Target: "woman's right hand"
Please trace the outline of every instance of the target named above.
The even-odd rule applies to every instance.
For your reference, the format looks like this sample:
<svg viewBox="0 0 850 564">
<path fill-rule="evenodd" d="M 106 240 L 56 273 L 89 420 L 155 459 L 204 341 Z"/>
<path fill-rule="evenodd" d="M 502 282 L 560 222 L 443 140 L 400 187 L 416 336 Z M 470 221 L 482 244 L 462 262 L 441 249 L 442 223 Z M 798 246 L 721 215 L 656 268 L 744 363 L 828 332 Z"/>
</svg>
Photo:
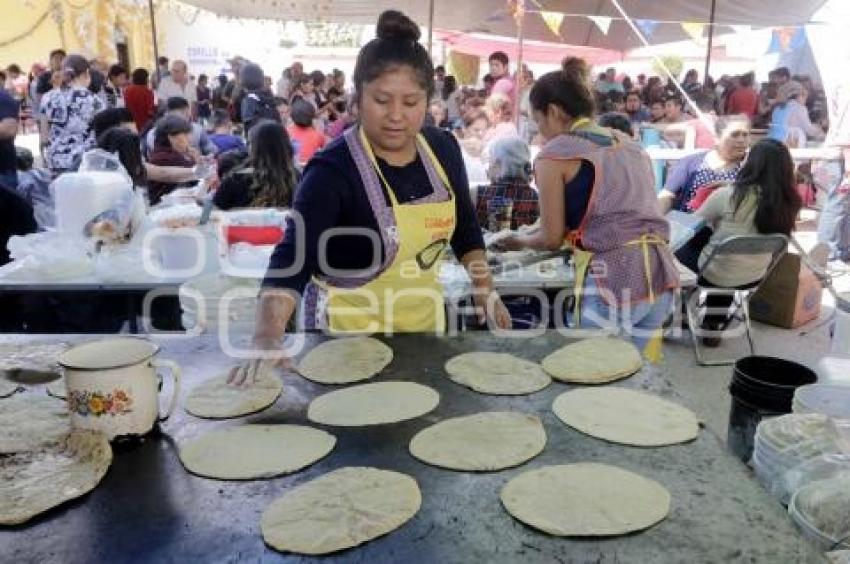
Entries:
<svg viewBox="0 0 850 564">
<path fill-rule="evenodd" d="M 227 381 L 229 385 L 240 387 L 252 387 L 262 375 L 279 367 L 285 370 L 292 370 L 292 363 L 290 358 L 286 356 L 279 342 L 275 343 L 254 340 L 254 349 L 259 353 L 256 358 L 248 359 L 231 369 Z"/>
</svg>

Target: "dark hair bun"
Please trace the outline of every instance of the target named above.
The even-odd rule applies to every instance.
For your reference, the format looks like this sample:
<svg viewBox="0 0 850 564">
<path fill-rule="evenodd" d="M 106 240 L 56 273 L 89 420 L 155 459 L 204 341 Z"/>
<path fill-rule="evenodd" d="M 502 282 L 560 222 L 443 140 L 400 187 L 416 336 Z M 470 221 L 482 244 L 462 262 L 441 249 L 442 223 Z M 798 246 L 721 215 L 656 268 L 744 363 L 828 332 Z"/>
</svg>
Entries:
<svg viewBox="0 0 850 564">
<path fill-rule="evenodd" d="M 583 59 L 575 57 L 566 57 L 562 63 L 562 71 L 568 81 L 579 82 L 581 83 L 588 82 L 589 70 L 587 63 Z"/>
<path fill-rule="evenodd" d="M 377 28 L 377 37 L 383 40 L 406 41 L 416 42 L 420 39 L 421 33 L 418 25 L 401 12 L 393 10 L 389 10 L 382 13 L 378 19 Z"/>
</svg>

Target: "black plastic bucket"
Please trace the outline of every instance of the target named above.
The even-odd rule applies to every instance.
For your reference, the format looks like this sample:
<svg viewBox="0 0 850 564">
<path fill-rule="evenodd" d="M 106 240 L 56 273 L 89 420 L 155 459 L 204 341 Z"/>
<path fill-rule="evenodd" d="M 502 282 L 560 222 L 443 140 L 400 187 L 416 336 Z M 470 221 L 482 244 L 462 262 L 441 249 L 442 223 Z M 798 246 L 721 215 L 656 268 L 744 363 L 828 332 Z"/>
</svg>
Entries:
<svg viewBox="0 0 850 564">
<path fill-rule="evenodd" d="M 752 455 L 754 438 L 758 423 L 765 417 L 775 416 L 791 413 L 794 394 L 798 387 L 817 382 L 817 376 L 812 370 L 795 362 L 772 357 L 750 356 L 736 362 L 733 369 L 733 378 L 730 386 L 731 406 L 727 440 L 728 448 L 744 462 L 748 462 Z"/>
</svg>

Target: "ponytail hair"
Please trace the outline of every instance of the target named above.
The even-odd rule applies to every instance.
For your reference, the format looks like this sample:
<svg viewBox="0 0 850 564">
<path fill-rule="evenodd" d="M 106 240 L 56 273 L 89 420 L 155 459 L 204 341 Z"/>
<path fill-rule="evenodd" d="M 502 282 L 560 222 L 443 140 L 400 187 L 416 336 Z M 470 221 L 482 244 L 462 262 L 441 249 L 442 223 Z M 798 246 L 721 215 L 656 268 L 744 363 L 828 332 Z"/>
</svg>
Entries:
<svg viewBox="0 0 850 564">
<path fill-rule="evenodd" d="M 548 73 L 541 77 L 535 84 L 530 93 L 530 102 L 533 109 L 546 114 L 549 105 L 554 105 L 562 109 L 564 113 L 573 118 L 592 117 L 594 110 L 594 96 L 591 89 L 589 77 L 589 69 L 586 62 L 582 59 L 574 57 L 569 57 L 563 60 L 561 70 Z"/>
<path fill-rule="evenodd" d="M 65 57 L 61 71 L 62 75 L 61 88 L 69 88 L 73 81 L 89 71 L 90 67 L 89 62 L 82 56 L 77 54 L 73 54 Z"/>
</svg>

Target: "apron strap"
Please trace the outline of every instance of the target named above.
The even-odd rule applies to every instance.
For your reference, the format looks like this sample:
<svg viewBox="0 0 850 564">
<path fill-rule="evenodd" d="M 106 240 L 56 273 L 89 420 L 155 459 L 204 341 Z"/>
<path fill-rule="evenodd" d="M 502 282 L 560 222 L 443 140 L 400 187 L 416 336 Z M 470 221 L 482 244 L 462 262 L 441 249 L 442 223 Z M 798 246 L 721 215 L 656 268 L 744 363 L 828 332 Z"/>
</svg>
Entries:
<svg viewBox="0 0 850 564">
<path fill-rule="evenodd" d="M 382 266 L 385 267 L 392 263 L 398 248 L 395 217 L 391 205 L 387 204 L 381 184 L 375 169 L 361 140 L 360 126 L 348 128 L 344 135 L 348 148 L 358 170 L 373 212 L 377 221 L 381 238 L 385 246 L 385 258 Z"/>
<path fill-rule="evenodd" d="M 654 234 L 649 233 L 642 235 L 637 239 L 627 242 L 626 246 L 631 247 L 636 246 L 640 246 L 642 250 L 644 261 L 644 267 L 650 303 L 655 303 L 655 296 L 653 288 L 653 282 L 651 268 L 650 245 L 667 245 L 668 243 L 665 239 Z"/>
<path fill-rule="evenodd" d="M 593 258 L 593 253 L 576 247 L 574 251 L 575 269 L 576 275 L 574 292 L 575 300 L 575 308 L 574 315 L 578 327 L 581 327 L 581 304 L 584 287 L 589 268 Z M 645 274 L 647 282 L 650 303 L 655 303 L 651 266 L 650 245 L 668 245 L 667 240 L 655 234 L 645 233 L 638 238 L 626 243 L 626 247 L 640 246 L 643 252 Z M 642 352 L 645 358 L 651 362 L 657 364 L 663 359 L 662 349 L 663 329 L 655 331 Z"/>
<path fill-rule="evenodd" d="M 442 165 L 437 158 L 424 136 L 421 133 L 417 135 L 417 150 L 429 178 L 430 183 L 433 188 L 433 193 L 428 196 L 417 201 L 416 203 L 434 203 L 447 201 L 451 196 L 453 192 L 450 181 Z"/>
</svg>

